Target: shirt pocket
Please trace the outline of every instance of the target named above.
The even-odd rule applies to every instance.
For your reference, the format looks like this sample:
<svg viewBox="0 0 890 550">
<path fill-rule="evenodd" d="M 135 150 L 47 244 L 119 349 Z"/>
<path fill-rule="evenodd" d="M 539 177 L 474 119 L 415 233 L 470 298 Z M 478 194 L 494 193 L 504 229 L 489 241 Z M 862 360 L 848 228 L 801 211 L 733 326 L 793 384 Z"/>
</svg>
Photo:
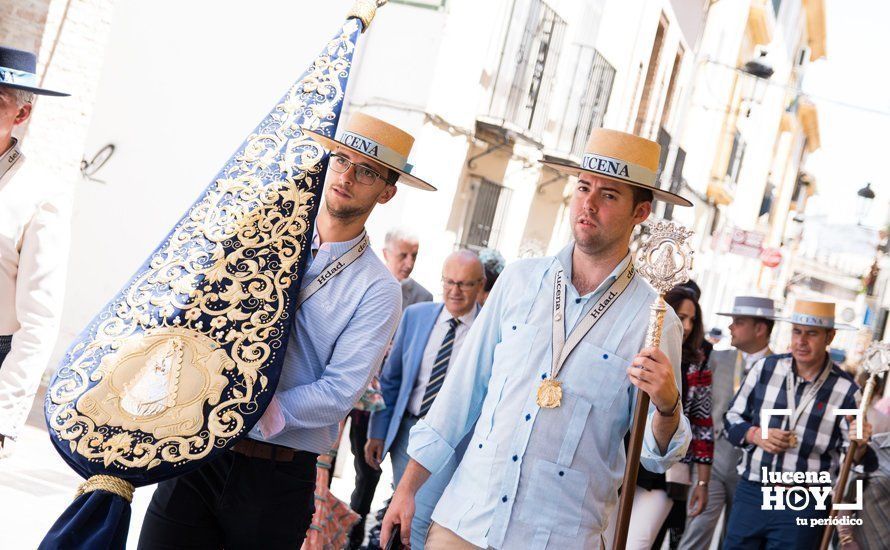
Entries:
<svg viewBox="0 0 890 550">
<path fill-rule="evenodd" d="M 608 409 L 616 402 L 616 398 L 623 393 L 627 393 L 627 387 L 630 383 L 626 371 L 631 361 L 599 346 L 585 342 L 580 342 L 569 358 L 577 364 L 572 366 L 572 389 L 589 401 L 596 407 L 602 409 Z"/>
<path fill-rule="evenodd" d="M 476 495 L 480 501 L 485 500 L 492 476 L 493 466 L 498 444 L 477 436 L 471 439 L 460 462 L 460 466 L 456 472 L 454 483 L 462 487 L 473 487 Z"/>
<path fill-rule="evenodd" d="M 501 323 L 501 341 L 495 346 L 492 369 L 492 379 L 500 376 L 508 377 L 514 374 L 523 372 L 529 360 L 532 346 L 538 332 L 538 326 L 512 321 L 506 321 Z"/>
<path fill-rule="evenodd" d="M 534 465 L 528 484 L 528 490 L 520 512 L 520 520 L 531 525 L 545 527 L 556 533 L 567 536 L 577 536 L 580 527 L 583 507 L 588 485 L 589 477 L 587 473 L 538 458 Z"/>
</svg>

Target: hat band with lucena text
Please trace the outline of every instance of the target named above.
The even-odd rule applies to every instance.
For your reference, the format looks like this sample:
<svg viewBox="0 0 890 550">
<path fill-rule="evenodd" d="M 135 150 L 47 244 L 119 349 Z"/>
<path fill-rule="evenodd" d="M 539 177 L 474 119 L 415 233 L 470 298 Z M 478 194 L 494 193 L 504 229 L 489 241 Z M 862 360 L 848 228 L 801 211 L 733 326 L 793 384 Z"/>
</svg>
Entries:
<svg viewBox="0 0 890 550">
<path fill-rule="evenodd" d="M 809 315 L 796 312 L 792 314 L 790 319 L 791 323 L 796 324 L 821 327 L 824 328 L 834 328 L 834 318 L 832 317 Z"/>
<path fill-rule="evenodd" d="M 655 187 L 656 173 L 642 166 L 627 162 L 611 157 L 589 153 L 587 153 L 582 157 L 581 167 L 582 169 L 627 182 L 645 185 L 651 187 Z"/>
<path fill-rule="evenodd" d="M 363 154 L 404 171 L 411 171 L 407 162 L 407 158 L 386 146 L 364 136 L 348 131 L 343 131 L 340 141 L 345 145 Z"/>
<path fill-rule="evenodd" d="M 5 67 L 0 67 L 0 83 L 12 84 L 30 87 L 38 87 L 37 75 L 33 73 L 18 70 Z"/>
</svg>

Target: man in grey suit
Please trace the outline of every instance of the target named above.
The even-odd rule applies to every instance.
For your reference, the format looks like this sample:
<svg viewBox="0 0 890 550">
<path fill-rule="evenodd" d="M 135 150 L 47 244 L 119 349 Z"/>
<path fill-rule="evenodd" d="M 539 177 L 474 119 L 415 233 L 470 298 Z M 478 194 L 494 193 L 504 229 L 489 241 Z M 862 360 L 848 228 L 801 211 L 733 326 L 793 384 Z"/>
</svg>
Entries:
<svg viewBox="0 0 890 550">
<path fill-rule="evenodd" d="M 350 439 L 356 473 L 356 483 L 350 502 L 351 509 L 359 514 L 361 519 L 351 530 L 348 549 L 355 550 L 361 547 L 365 537 L 365 525 L 380 476 L 380 470 L 369 465 L 364 457 L 364 449 L 367 442 L 367 434 L 371 411 L 364 408 L 355 408 L 350 413 Z M 385 235 L 383 254 L 384 262 L 390 272 L 401 285 L 402 295 L 402 311 L 414 304 L 424 302 L 432 302 L 433 296 L 430 292 L 410 277 L 415 265 L 419 249 L 419 242 L 416 236 L 404 230 L 392 229 Z"/>
<path fill-rule="evenodd" d="M 722 429 L 724 416 L 735 394 L 748 371 L 757 360 L 772 354 L 769 344 L 774 322 L 777 318 L 773 300 L 759 297 L 741 296 L 735 299 L 732 311 L 717 314 L 733 318 L 729 327 L 733 349 L 713 351 L 708 359 L 712 377 L 712 413 L 715 429 L 714 457 L 708 487 L 707 505 L 701 514 L 689 518 L 680 546 L 684 550 L 708 549 L 725 505 L 728 519 L 739 475 L 735 469 L 743 452 L 728 442 Z M 725 521 L 721 533 L 725 530 Z"/>
<path fill-rule="evenodd" d="M 389 270 L 402 286 L 403 310 L 413 304 L 423 302 L 431 302 L 434 298 L 429 291 L 414 280 L 410 276 L 413 271 L 419 249 L 419 242 L 416 236 L 400 229 L 389 230 L 385 237 L 383 253 L 384 261 Z"/>
</svg>

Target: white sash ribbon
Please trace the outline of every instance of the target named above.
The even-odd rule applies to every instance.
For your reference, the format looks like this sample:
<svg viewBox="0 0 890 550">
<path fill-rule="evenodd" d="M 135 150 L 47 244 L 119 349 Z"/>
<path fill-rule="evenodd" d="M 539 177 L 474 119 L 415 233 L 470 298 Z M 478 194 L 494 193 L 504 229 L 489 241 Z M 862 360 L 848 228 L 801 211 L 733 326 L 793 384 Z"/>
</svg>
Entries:
<svg viewBox="0 0 890 550">
<path fill-rule="evenodd" d="M 569 335 L 566 341 L 564 313 L 565 305 L 566 288 L 563 269 L 558 269 L 554 277 L 553 326 L 551 381 L 555 379 L 570 354 L 582 339 L 605 314 L 627 287 L 635 275 L 635 269 L 632 260 L 616 278 L 599 301 Z"/>
<path fill-rule="evenodd" d="M 17 141 L 14 140 L 12 146 L 2 155 L 0 155 L 0 180 L 2 180 L 5 175 L 10 172 L 15 165 L 24 157 L 17 146 Z"/>
<path fill-rule="evenodd" d="M 306 301 L 332 279 L 359 258 L 369 245 L 369 238 L 366 232 L 363 238 L 338 259 L 330 263 L 311 283 L 301 290 L 298 296 L 296 310 Z"/>
<path fill-rule="evenodd" d="M 794 373 L 793 365 L 786 374 L 786 388 L 787 406 L 793 411 L 788 421 L 789 431 L 793 431 L 807 406 L 815 399 L 816 395 L 826 381 L 831 369 L 830 358 L 819 376 L 807 389 L 802 397 L 800 403 L 796 403 L 796 392 L 797 390 L 796 377 Z"/>
</svg>

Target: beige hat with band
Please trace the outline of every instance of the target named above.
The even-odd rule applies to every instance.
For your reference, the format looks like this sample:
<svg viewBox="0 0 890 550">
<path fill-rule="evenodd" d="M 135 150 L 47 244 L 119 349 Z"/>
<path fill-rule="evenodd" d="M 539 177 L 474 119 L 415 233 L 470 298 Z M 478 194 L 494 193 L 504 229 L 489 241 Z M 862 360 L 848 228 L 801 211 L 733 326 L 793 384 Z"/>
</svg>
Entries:
<svg viewBox="0 0 890 550">
<path fill-rule="evenodd" d="M 631 134 L 610 129 L 596 128 L 591 133 L 580 166 L 573 163 L 553 161 L 540 161 L 544 164 L 563 173 L 576 176 L 585 172 L 652 191 L 654 198 L 678 206 L 692 206 L 692 202 L 680 195 L 659 189 L 656 176 L 661 150 L 659 143 Z"/>
<path fill-rule="evenodd" d="M 413 167 L 407 160 L 415 140 L 411 135 L 384 121 L 357 111 L 351 116 L 349 121 L 337 139 L 332 139 L 315 131 L 304 128 L 303 132 L 309 135 L 327 149 L 345 148 L 364 157 L 379 163 L 399 174 L 399 181 L 415 188 L 431 191 L 436 191 L 435 187 L 411 174 Z"/>
<path fill-rule="evenodd" d="M 845 324 L 839 324 L 835 322 L 835 304 L 830 302 L 823 302 L 799 299 L 795 301 L 793 310 L 791 316 L 782 320 L 798 325 L 811 326 L 829 329 L 834 329 L 849 330 L 856 328 Z"/>
</svg>

